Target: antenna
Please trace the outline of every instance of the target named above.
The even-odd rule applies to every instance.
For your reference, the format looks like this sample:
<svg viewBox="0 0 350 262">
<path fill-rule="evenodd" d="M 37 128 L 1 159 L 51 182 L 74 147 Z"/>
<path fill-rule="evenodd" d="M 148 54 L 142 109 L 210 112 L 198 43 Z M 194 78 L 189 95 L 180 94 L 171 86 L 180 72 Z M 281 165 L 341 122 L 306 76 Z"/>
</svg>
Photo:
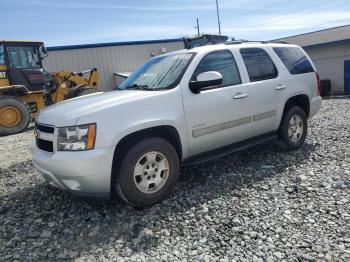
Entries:
<svg viewBox="0 0 350 262">
<path fill-rule="evenodd" d="M 221 35 L 221 29 L 220 20 L 219 11 L 218 0 L 216 0 L 216 4 L 217 16 L 218 23 L 219 35 Z"/>
</svg>

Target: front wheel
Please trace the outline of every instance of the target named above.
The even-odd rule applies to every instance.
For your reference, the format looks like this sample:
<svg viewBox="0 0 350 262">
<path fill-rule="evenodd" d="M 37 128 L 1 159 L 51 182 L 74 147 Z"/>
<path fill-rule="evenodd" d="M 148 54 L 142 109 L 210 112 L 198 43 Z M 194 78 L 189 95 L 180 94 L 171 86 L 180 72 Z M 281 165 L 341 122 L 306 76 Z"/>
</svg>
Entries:
<svg viewBox="0 0 350 262">
<path fill-rule="evenodd" d="M 288 149 L 293 150 L 300 148 L 303 144 L 305 140 L 307 133 L 307 117 L 303 109 L 298 106 L 294 106 L 289 109 L 283 118 L 281 126 L 279 132 L 279 136 L 282 141 Z"/>
<path fill-rule="evenodd" d="M 176 151 L 170 143 L 164 139 L 155 137 L 153 138 L 147 138 L 137 143 L 128 150 L 121 163 L 119 171 L 116 181 L 116 188 L 120 197 L 132 206 L 140 208 L 153 205 L 165 199 L 175 185 L 179 174 L 179 159 Z"/>
</svg>

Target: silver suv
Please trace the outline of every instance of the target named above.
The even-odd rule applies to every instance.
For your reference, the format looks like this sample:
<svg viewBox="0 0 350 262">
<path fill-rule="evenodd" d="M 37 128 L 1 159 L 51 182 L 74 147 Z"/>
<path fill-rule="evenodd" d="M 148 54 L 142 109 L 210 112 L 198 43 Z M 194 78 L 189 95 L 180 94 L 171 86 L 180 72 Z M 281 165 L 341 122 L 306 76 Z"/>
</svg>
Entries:
<svg viewBox="0 0 350 262">
<path fill-rule="evenodd" d="M 191 165 L 222 156 L 247 147 L 278 138 L 290 149 L 295 150 L 303 145 L 307 132 L 307 121 L 319 111 L 321 104 L 319 78 L 315 68 L 307 54 L 299 47 L 294 45 L 270 43 L 242 43 L 238 44 L 221 44 L 178 51 L 153 58 L 142 65 L 115 91 L 93 94 L 69 100 L 52 106 L 42 111 L 37 118 L 35 133 L 37 137 L 32 146 L 33 163 L 49 184 L 78 195 L 101 196 L 117 194 L 132 206 L 141 207 L 152 205 L 164 199 L 175 185 L 181 165 Z"/>
</svg>

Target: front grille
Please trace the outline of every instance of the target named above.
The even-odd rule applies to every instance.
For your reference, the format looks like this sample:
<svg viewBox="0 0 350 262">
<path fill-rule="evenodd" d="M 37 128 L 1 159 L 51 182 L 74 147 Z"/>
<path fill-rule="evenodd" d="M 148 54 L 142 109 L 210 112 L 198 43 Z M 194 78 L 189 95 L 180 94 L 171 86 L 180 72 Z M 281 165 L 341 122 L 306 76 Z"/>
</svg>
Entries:
<svg viewBox="0 0 350 262">
<path fill-rule="evenodd" d="M 50 152 L 53 152 L 53 142 L 51 141 L 44 140 L 40 139 L 36 139 L 36 143 L 39 149 L 40 148 L 42 150 Z"/>
<path fill-rule="evenodd" d="M 40 131 L 47 133 L 53 134 L 54 132 L 54 127 L 40 124 L 39 123 L 35 123 L 35 128 Z"/>
</svg>

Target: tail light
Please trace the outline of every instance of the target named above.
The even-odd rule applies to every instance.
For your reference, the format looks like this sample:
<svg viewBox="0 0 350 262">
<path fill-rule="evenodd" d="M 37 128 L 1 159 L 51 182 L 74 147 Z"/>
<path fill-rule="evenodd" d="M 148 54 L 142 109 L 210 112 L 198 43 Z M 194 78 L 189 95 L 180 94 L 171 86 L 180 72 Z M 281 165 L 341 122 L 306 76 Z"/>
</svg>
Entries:
<svg viewBox="0 0 350 262">
<path fill-rule="evenodd" d="M 320 77 L 318 73 L 316 71 L 317 86 L 317 96 L 320 96 L 321 94 L 321 90 Z"/>
</svg>

